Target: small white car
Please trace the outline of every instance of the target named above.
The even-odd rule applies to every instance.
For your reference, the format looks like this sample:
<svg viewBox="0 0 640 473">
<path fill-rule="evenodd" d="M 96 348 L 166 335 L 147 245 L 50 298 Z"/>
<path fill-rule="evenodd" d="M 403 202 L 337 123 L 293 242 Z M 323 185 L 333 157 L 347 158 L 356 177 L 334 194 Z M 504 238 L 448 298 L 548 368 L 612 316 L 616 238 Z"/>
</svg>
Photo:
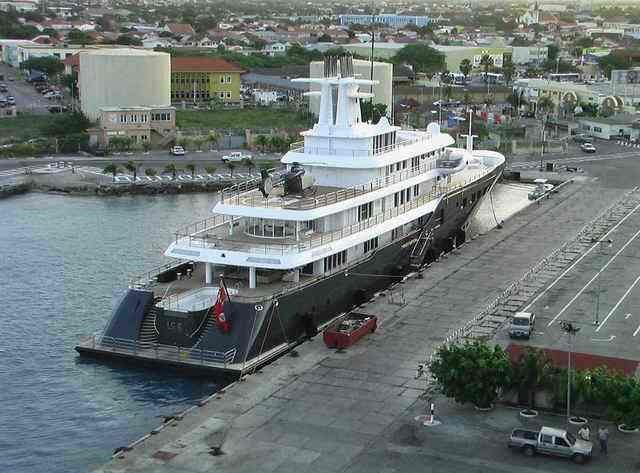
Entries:
<svg viewBox="0 0 640 473">
<path fill-rule="evenodd" d="M 596 149 L 594 145 L 590 143 L 583 143 L 580 147 L 581 150 L 586 153 L 595 153 L 596 151 Z"/>
<path fill-rule="evenodd" d="M 170 153 L 175 156 L 183 156 L 185 155 L 185 151 L 183 147 L 181 146 L 176 145 L 171 148 Z"/>
<path fill-rule="evenodd" d="M 532 333 L 535 326 L 535 314 L 527 312 L 516 312 L 512 318 L 509 327 L 509 334 L 510 338 L 517 338 L 522 337 L 528 340 Z"/>
<path fill-rule="evenodd" d="M 242 152 L 233 152 L 229 154 L 222 157 L 222 161 L 223 163 L 230 162 L 241 162 L 245 160 L 251 160 L 253 159 L 251 155 L 247 154 L 243 154 Z"/>
</svg>

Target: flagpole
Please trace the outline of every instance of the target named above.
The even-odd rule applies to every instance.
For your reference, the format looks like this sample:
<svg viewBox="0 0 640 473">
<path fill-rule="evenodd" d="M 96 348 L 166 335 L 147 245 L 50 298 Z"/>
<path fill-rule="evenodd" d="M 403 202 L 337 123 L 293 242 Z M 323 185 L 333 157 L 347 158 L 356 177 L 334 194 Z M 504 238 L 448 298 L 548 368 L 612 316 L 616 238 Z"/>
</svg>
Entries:
<svg viewBox="0 0 640 473">
<path fill-rule="evenodd" d="M 227 298 L 229 302 L 231 302 L 230 295 L 228 289 L 224 280 L 224 276 L 220 274 L 220 278 L 221 288 L 222 286 L 224 290 Z"/>
</svg>

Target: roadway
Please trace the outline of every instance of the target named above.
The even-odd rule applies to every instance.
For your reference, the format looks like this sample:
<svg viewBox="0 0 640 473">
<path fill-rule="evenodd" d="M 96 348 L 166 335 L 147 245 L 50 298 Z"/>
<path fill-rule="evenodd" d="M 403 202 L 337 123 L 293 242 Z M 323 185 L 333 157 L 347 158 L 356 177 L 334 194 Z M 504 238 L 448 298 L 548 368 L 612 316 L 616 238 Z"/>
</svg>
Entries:
<svg viewBox="0 0 640 473">
<path fill-rule="evenodd" d="M 17 110 L 20 112 L 38 114 L 49 114 L 48 107 L 58 102 L 50 101 L 37 92 L 34 87 L 18 77 L 19 73 L 21 72 L 5 64 L 0 64 L 0 74 L 4 74 L 5 80 L 1 81 L 8 86 L 8 92 L 3 96 L 11 96 L 15 97 Z M 15 79 L 12 81 L 8 79 L 13 78 Z"/>
</svg>

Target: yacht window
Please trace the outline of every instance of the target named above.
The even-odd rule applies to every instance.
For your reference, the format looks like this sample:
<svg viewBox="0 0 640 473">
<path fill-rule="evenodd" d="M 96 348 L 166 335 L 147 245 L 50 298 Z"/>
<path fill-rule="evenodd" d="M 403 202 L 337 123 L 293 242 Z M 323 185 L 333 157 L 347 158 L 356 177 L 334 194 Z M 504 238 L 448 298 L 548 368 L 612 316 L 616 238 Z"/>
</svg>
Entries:
<svg viewBox="0 0 640 473">
<path fill-rule="evenodd" d="M 409 160 L 405 160 L 403 161 L 402 162 L 402 168 L 405 169 L 407 168 L 407 161 Z"/>
<path fill-rule="evenodd" d="M 392 229 L 391 235 L 391 239 L 394 240 L 398 239 L 400 235 L 400 227 L 396 227 L 398 228 Z"/>
<path fill-rule="evenodd" d="M 399 192 L 396 192 L 394 195 L 394 207 L 398 207 L 399 205 Z"/>
<path fill-rule="evenodd" d="M 363 221 L 368 219 L 372 217 L 373 213 L 373 202 L 371 202 L 360 205 L 358 211 L 358 222 Z"/>
<path fill-rule="evenodd" d="M 406 190 L 405 188 L 406 199 L 405 197 L 406 202 L 409 202 L 411 197 L 411 190 L 412 189 L 408 188 Z"/>
<path fill-rule="evenodd" d="M 376 237 L 371 239 L 364 242 L 364 253 L 366 253 L 375 249 L 378 248 L 378 237 Z"/>
<path fill-rule="evenodd" d="M 420 187 L 419 184 L 417 184 L 413 186 L 413 193 L 414 197 L 417 197 L 419 195 L 419 191 Z"/>
</svg>

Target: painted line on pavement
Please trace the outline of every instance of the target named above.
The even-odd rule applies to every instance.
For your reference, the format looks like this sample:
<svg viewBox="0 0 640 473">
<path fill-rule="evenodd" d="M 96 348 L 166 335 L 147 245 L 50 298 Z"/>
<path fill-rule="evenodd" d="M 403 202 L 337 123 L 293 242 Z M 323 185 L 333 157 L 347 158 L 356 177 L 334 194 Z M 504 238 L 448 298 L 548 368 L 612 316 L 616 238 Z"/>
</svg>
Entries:
<svg viewBox="0 0 640 473">
<path fill-rule="evenodd" d="M 527 305 L 523 310 L 526 312 L 547 292 L 552 288 L 570 271 L 583 259 L 591 253 L 600 243 L 596 242 L 582 255 L 571 265 L 564 271 L 548 286 Z M 640 208 L 640 204 L 635 207 L 600 239 L 605 239 L 629 218 L 634 213 Z M 548 324 L 549 327 L 553 322 L 553 321 Z"/>
<path fill-rule="evenodd" d="M 640 280 L 640 275 L 635 280 L 607 315 L 596 329 L 595 332 L 599 332 L 600 330 L 606 323 L 610 317 L 615 311 L 631 292 L 635 286 Z"/>
<path fill-rule="evenodd" d="M 640 324 L 633 334 L 633 337 L 635 337 L 640 331 Z"/>
<path fill-rule="evenodd" d="M 627 313 L 626 315 L 625 313 L 625 320 L 629 319 L 632 315 L 631 313 Z"/>
<path fill-rule="evenodd" d="M 572 305 L 575 301 L 587 288 L 593 281 L 599 277 L 601 273 L 605 271 L 612 262 L 618 257 L 621 252 L 625 250 L 627 246 L 633 242 L 640 234 L 640 229 L 618 250 L 612 258 L 608 260 L 606 264 L 592 277 L 560 311 L 546 326 L 550 326 L 557 321 L 558 318 L 565 312 L 568 307 Z M 604 236 L 606 237 L 613 229 Z M 595 246 L 590 249 L 591 251 Z"/>
</svg>

